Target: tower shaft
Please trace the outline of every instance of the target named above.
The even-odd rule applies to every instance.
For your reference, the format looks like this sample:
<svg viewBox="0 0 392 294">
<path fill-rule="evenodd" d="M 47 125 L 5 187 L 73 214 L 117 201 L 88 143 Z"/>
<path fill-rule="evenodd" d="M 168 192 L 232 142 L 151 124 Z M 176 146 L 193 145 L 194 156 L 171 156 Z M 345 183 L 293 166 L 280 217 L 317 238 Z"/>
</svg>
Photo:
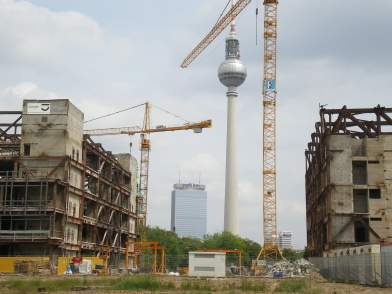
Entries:
<svg viewBox="0 0 392 294">
<path fill-rule="evenodd" d="M 224 221 L 224 230 L 232 233 L 235 235 L 239 235 L 239 227 L 238 204 L 238 183 L 237 160 L 237 144 L 236 140 L 237 134 L 237 127 L 236 100 L 238 93 L 235 86 L 229 86 L 226 94 L 228 99 L 227 122 L 227 131 L 226 154 L 226 166 L 225 189 L 225 198 Z"/>
</svg>

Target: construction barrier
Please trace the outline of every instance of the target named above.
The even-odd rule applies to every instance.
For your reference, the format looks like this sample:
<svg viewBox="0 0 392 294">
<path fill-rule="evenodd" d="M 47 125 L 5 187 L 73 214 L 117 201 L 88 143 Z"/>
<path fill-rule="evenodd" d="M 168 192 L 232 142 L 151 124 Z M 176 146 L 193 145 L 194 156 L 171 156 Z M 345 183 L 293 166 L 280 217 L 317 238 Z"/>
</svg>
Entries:
<svg viewBox="0 0 392 294">
<path fill-rule="evenodd" d="M 38 261 L 47 261 L 51 262 L 49 257 L 0 257 L 0 272 L 8 273 L 9 272 L 18 272 L 19 268 L 15 270 L 14 263 L 20 264 L 22 264 L 17 262 L 20 261 L 31 261 L 29 260 Z M 30 265 L 30 269 L 34 271 L 34 270 Z M 22 266 L 25 267 L 25 265 Z M 24 270 L 26 269 L 21 269 Z"/>
</svg>

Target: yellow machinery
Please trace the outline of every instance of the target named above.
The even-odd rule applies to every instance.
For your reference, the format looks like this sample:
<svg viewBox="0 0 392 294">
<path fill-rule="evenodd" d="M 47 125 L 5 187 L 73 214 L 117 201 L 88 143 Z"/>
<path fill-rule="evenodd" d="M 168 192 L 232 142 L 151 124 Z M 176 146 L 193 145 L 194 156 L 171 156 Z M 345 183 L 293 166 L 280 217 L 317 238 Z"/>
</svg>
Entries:
<svg viewBox="0 0 392 294">
<path fill-rule="evenodd" d="M 109 274 L 108 265 L 108 261 L 110 258 L 110 248 L 109 246 L 105 246 L 100 248 L 98 255 L 99 258 L 102 259 L 103 263 L 102 265 L 100 264 L 94 264 L 92 268 L 92 271 L 100 274 Z"/>
<path fill-rule="evenodd" d="M 278 0 L 264 0 L 264 65 L 263 88 L 263 216 L 264 244 L 252 268 L 254 270 L 263 270 L 266 268 L 257 268 L 257 261 L 261 256 L 265 259 L 276 259 L 279 257 L 284 259 L 278 247 L 277 240 L 276 194 L 276 91 L 276 49 L 277 27 L 277 10 Z M 185 68 L 220 34 L 223 30 L 252 0 L 238 0 L 232 7 L 228 13 L 214 26 L 210 32 L 183 61 L 181 67 Z"/>
<path fill-rule="evenodd" d="M 179 125 L 172 125 L 167 127 L 162 125 L 158 125 L 152 130 L 150 124 L 150 111 L 151 105 L 147 101 L 145 104 L 145 113 L 142 127 L 133 127 L 113 128 L 89 130 L 84 130 L 83 133 L 92 136 L 127 134 L 132 135 L 137 133 L 141 133 L 140 149 L 141 153 L 140 166 L 140 194 L 137 201 L 137 209 L 138 219 L 137 228 L 139 232 L 141 241 L 146 241 L 146 225 L 147 207 L 149 163 L 150 143 L 149 134 L 152 133 L 169 131 L 186 130 L 193 129 L 195 133 L 201 133 L 203 128 L 209 128 L 213 125 L 211 120 L 196 122 L 192 122 L 186 121 L 186 123 Z"/>
</svg>

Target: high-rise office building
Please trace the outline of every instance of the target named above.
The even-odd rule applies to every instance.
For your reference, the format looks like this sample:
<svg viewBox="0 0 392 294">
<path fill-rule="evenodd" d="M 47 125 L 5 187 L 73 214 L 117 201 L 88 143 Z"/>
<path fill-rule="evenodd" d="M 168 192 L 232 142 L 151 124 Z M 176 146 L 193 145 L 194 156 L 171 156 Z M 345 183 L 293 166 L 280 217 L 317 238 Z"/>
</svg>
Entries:
<svg viewBox="0 0 392 294">
<path fill-rule="evenodd" d="M 281 231 L 280 233 L 279 231 L 278 242 L 279 249 L 288 248 L 292 248 L 291 242 L 292 232 L 288 231 Z"/>
<path fill-rule="evenodd" d="M 205 185 L 195 184 L 183 184 L 179 183 L 173 185 L 171 208 L 171 230 L 177 233 L 178 237 L 186 237 L 188 236 L 202 239 L 207 232 L 207 193 Z"/>
</svg>

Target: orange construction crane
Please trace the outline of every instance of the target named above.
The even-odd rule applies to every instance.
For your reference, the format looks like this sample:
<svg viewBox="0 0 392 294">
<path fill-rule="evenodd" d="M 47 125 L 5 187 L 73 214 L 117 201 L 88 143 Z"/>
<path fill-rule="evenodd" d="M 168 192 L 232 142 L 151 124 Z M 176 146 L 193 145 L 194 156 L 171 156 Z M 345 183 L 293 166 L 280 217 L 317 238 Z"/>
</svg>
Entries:
<svg viewBox="0 0 392 294">
<path fill-rule="evenodd" d="M 123 134 L 133 135 L 137 133 L 141 133 L 140 149 L 141 153 L 140 166 L 140 194 L 137 199 L 137 211 L 138 217 L 137 224 L 137 228 L 141 241 L 146 241 L 146 228 L 147 206 L 148 187 L 149 155 L 151 147 L 150 143 L 149 134 L 152 133 L 170 131 L 193 129 L 195 133 L 201 133 L 203 128 L 210 128 L 212 125 L 212 120 L 208 120 L 196 122 L 188 122 L 178 125 L 171 125 L 169 126 L 159 125 L 154 128 L 151 128 L 150 123 L 150 111 L 151 105 L 147 101 L 145 104 L 145 111 L 144 115 L 143 126 L 115 128 L 84 130 L 83 133 L 92 136 L 114 135 Z M 170 114 L 170 112 L 160 109 Z M 179 117 L 173 114 L 172 115 Z"/>
<path fill-rule="evenodd" d="M 276 50 L 277 28 L 277 10 L 278 0 L 264 0 L 264 64 L 263 87 L 263 218 L 264 244 L 252 268 L 258 270 L 262 268 L 256 268 L 257 260 L 262 256 L 266 259 L 279 258 L 285 259 L 278 247 L 277 240 L 276 190 L 276 104 Z M 214 26 L 210 32 L 185 59 L 181 65 L 184 69 L 209 45 L 238 14 L 252 1 L 250 0 L 238 0 L 221 20 Z"/>
</svg>

